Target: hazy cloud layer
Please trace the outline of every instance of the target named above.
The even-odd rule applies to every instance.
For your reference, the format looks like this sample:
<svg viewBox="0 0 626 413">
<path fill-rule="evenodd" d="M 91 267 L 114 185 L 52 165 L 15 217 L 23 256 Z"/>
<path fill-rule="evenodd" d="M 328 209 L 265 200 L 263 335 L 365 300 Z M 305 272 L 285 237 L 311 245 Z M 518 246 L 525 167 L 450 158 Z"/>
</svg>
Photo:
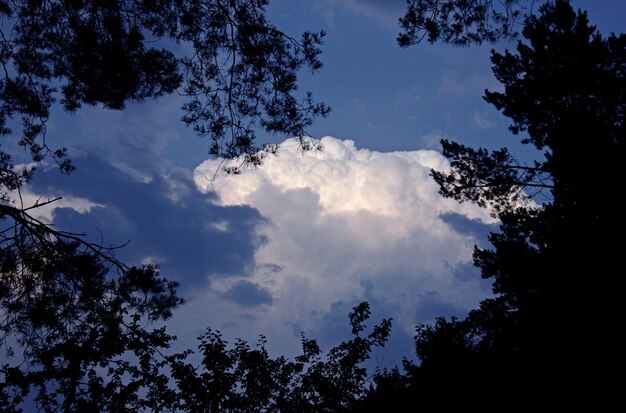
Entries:
<svg viewBox="0 0 626 413">
<path fill-rule="evenodd" d="M 194 171 L 194 182 L 202 192 L 215 192 L 219 204 L 223 206 L 245 205 L 257 209 L 266 220 L 256 224 L 257 238 L 263 240 L 254 251 L 254 265 L 240 277 L 216 278 L 205 293 L 198 293 L 196 307 L 203 301 L 208 308 L 215 298 L 229 301 L 227 314 L 246 314 L 251 324 L 247 324 L 244 317 L 237 318 L 242 332 L 248 327 L 263 332 L 291 327 L 293 333 L 302 329 L 330 334 L 326 319 L 345 318 L 347 306 L 366 298 L 394 314 L 377 314 L 381 317 L 392 317 L 409 332 L 416 322 L 429 320 L 439 314 L 464 313 L 487 294 L 485 286 L 476 276 L 464 276 L 470 262 L 473 245 L 477 242 L 476 233 L 460 227 L 494 222 L 487 211 L 468 204 L 460 204 L 441 197 L 429 174 L 430 168 L 443 169 L 448 167 L 447 161 L 437 152 L 428 150 L 382 153 L 356 148 L 354 142 L 325 137 L 321 140 L 323 151 L 302 153 L 295 140 L 284 141 L 278 155 L 267 158 L 263 166 L 234 176 L 215 175 L 220 161 L 207 160 Z M 245 295 L 250 295 L 250 302 L 241 305 Z M 258 303 L 256 311 L 250 311 L 250 303 Z"/>
</svg>

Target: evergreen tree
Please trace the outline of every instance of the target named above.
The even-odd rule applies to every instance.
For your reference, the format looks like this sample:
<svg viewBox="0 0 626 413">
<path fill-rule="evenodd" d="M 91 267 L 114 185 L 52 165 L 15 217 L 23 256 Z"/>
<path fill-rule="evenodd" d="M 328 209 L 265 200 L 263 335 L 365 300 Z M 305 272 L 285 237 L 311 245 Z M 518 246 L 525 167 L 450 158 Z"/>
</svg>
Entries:
<svg viewBox="0 0 626 413">
<path fill-rule="evenodd" d="M 538 16 L 529 18 L 515 52 L 492 53 L 493 71 L 505 89 L 501 92 L 486 92 L 485 99 L 512 120 L 510 131 L 538 151 L 535 162 L 521 163 L 505 148 L 493 151 L 472 148 L 453 142 L 442 140 L 444 154 L 450 159 L 451 171 L 431 171 L 444 196 L 489 207 L 500 220 L 500 232 L 490 234 L 491 249 L 474 248 L 474 263 L 493 284 L 494 297 L 485 300 L 463 320 L 439 318 L 435 324 L 417 326 L 416 351 L 420 366 L 406 365 L 405 385 L 392 387 L 387 376 L 378 377 L 388 391 L 387 397 L 413 397 L 421 391 L 451 389 L 468 392 L 481 401 L 498 392 L 534 400 L 559 388 L 575 399 L 584 397 L 599 385 L 611 382 L 601 373 L 619 360 L 618 334 L 623 323 L 618 292 L 626 219 L 620 201 L 626 170 L 624 107 L 626 103 L 626 36 L 613 34 L 604 39 L 589 23 L 585 12 L 575 12 L 567 0 L 544 3 Z M 383 397 L 375 391 L 368 397 L 375 401 Z M 610 385 L 602 391 L 612 392 Z"/>
<path fill-rule="evenodd" d="M 495 42 L 502 39 L 511 39 L 517 37 L 519 28 L 524 24 L 525 20 L 535 12 L 534 8 L 539 2 L 524 0 L 407 0 L 407 10 L 405 14 L 400 20 L 402 31 L 398 37 L 398 43 L 403 47 L 418 44 L 425 39 L 431 43 L 438 41 L 459 46 L 464 46 L 486 42 Z"/>
</svg>

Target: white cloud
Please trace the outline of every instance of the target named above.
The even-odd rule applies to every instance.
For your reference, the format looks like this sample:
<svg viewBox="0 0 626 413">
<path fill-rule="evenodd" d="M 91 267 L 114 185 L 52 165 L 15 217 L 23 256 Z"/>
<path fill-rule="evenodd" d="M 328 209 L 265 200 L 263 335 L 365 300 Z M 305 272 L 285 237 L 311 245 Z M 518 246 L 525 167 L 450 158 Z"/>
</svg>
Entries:
<svg viewBox="0 0 626 413">
<path fill-rule="evenodd" d="M 246 314 L 253 324 L 241 328 L 241 333 L 252 326 L 252 335 L 282 331 L 285 336 L 308 327 L 314 328 L 315 317 L 330 311 L 332 304 L 344 300 L 359 299 L 367 294 L 379 301 L 393 304 L 399 314 L 380 314 L 392 317 L 410 332 L 419 318 L 418 309 L 423 298 L 437 294 L 442 304 L 465 309 L 473 308 L 486 294 L 480 280 L 455 276 L 456 267 L 468 265 L 476 241 L 472 236 L 458 232 L 444 219 L 445 214 L 456 214 L 485 223 L 494 223 L 487 210 L 441 197 L 429 173 L 431 168 L 448 169 L 447 160 L 437 152 L 429 150 L 384 153 L 356 148 L 354 142 L 326 137 L 322 139 L 322 152 L 301 152 L 295 139 L 283 143 L 277 156 L 268 157 L 263 166 L 233 176 L 215 175 L 220 161 L 208 159 L 195 169 L 194 178 L 200 191 L 217 193 L 217 202 L 223 205 L 248 205 L 257 209 L 266 220 L 256 227 L 261 242 L 255 252 L 255 266 L 240 277 L 229 279 L 213 277 L 208 292 L 199 293 L 188 306 L 197 315 L 200 307 L 216 307 L 215 300 L 224 299 L 224 294 L 245 279 L 271 295 L 257 311 L 225 302 L 231 319 L 245 324 Z M 222 309 L 219 321 L 224 321 Z"/>
<path fill-rule="evenodd" d="M 103 207 L 103 205 L 95 203 L 83 198 L 65 195 L 61 197 L 36 194 L 32 193 L 27 187 L 23 187 L 20 194 L 14 192 L 11 196 L 14 204 L 20 208 L 24 209 L 28 209 L 28 213 L 34 218 L 46 223 L 53 223 L 56 209 L 69 208 L 81 214 L 89 213 L 94 208 L 99 207 Z"/>
</svg>

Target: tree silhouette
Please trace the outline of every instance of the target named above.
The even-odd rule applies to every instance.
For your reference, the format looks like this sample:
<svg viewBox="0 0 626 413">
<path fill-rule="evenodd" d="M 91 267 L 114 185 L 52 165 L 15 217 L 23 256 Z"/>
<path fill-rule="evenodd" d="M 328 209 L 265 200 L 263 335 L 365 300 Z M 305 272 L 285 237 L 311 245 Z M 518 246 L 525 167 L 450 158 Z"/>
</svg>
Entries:
<svg viewBox="0 0 626 413">
<path fill-rule="evenodd" d="M 498 40 L 516 38 L 518 27 L 523 26 L 525 19 L 533 14 L 536 1 L 514 0 L 495 1 L 491 0 L 407 0 L 407 10 L 404 17 L 399 20 L 402 30 L 397 40 L 402 47 L 418 44 L 425 39 L 431 43 L 438 41 L 459 46 L 464 46 L 486 42 L 494 42 Z"/>
<path fill-rule="evenodd" d="M 199 338 L 198 352 L 166 353 L 175 338 L 150 323 L 167 319 L 181 301 L 175 294 L 176 284 L 161 277 L 155 267 L 128 267 L 114 258 L 114 249 L 86 242 L 79 235 L 60 231 L 31 216 L 31 208 L 13 204 L 14 194 L 32 175 L 32 169 L 14 167 L 9 153 L 0 153 L 0 268 L 0 343 L 3 349 L 0 370 L 0 408 L 16 412 L 27 402 L 44 411 L 355 411 L 388 409 L 392 402 L 412 403 L 429 394 L 440 407 L 481 405 L 497 396 L 533 399 L 550 391 L 555 382 L 571 393 L 602 379 L 605 369 L 617 360 L 621 315 L 618 279 L 626 219 L 620 206 L 626 159 L 624 143 L 626 36 L 603 37 L 590 25 L 584 12 L 575 12 L 566 0 L 543 3 L 536 17 L 521 11 L 518 1 L 504 1 L 500 12 L 493 1 L 410 1 L 401 44 L 410 45 L 424 38 L 462 45 L 514 36 L 513 24 L 521 17 L 525 25 L 516 52 L 492 53 L 493 70 L 505 91 L 485 93 L 485 99 L 512 120 L 511 132 L 538 152 L 531 163 L 518 161 L 506 148 L 490 151 L 443 140 L 444 154 L 450 159 L 451 171 L 431 171 L 444 196 L 488 207 L 500 219 L 500 232 L 490 234 L 491 249 L 475 248 L 474 261 L 484 278 L 492 280 L 494 295 L 463 319 L 442 319 L 416 328 L 415 345 L 419 366 L 405 360 L 402 368 L 377 372 L 367 389 L 368 375 L 362 365 L 374 347 L 385 345 L 392 324 L 389 319 L 363 334 L 370 312 L 366 302 L 355 307 L 349 317 L 354 337 L 323 354 L 315 340 L 302 337 L 302 354 L 293 360 L 270 357 L 263 336 L 255 348 L 240 340 L 230 347 L 218 331 L 209 330 Z M 322 34 L 305 33 L 300 41 L 284 35 L 264 19 L 265 1 L 240 0 L 181 2 L 149 1 L 1 2 L 3 78 L 0 83 L 2 133 L 11 136 L 14 116 L 22 118 L 21 145 L 29 149 L 36 163 L 48 156 L 68 173 L 72 168 L 65 151 L 48 147 L 45 124 L 56 98 L 71 112 L 86 104 L 121 110 L 128 101 L 157 97 L 178 90 L 188 97 L 183 120 L 211 140 L 210 153 L 258 165 L 265 153 L 254 144 L 258 129 L 299 135 L 316 115 L 325 115 L 327 107 L 314 103 L 309 94 L 300 102 L 294 97 L 297 70 L 306 65 L 316 71 Z M 164 39 L 182 43 L 180 47 L 156 49 L 145 45 Z M 187 45 L 193 52 L 190 56 L 178 55 Z"/>
<path fill-rule="evenodd" d="M 151 323 L 164 321 L 181 302 L 175 292 L 176 284 L 161 277 L 154 266 L 130 267 L 115 259 L 115 247 L 89 243 L 82 235 L 66 232 L 38 219 L 33 211 L 56 200 L 39 200 L 33 205 L 24 205 L 19 191 L 32 177 L 36 166 L 43 161 L 55 161 L 63 173 L 74 170 L 65 148 L 55 148 L 46 126 L 53 108 L 58 103 L 65 111 L 74 112 L 86 105 L 121 111 L 129 101 L 139 102 L 176 92 L 185 97 L 182 120 L 201 136 L 209 139 L 209 154 L 257 165 L 276 146 L 256 144 L 258 132 L 302 136 L 315 117 L 329 113 L 326 105 L 314 102 L 311 94 L 296 95 L 298 71 L 306 67 L 315 72 L 323 66 L 318 58 L 324 33 L 305 32 L 300 38 L 290 37 L 273 26 L 265 17 L 266 0 L 184 0 L 48 1 L 0 0 L 0 133 L 5 139 L 14 137 L 18 145 L 4 143 L 0 151 L 0 346 L 0 409 L 15 412 L 24 403 L 34 403 L 42 411 L 122 411 L 159 410 L 173 402 L 164 351 L 174 339 L 162 328 L 149 328 Z M 12 158 L 20 146 L 31 154 L 33 163 L 16 167 Z M 302 149 L 311 149 L 311 143 L 301 137 Z"/>
<path fill-rule="evenodd" d="M 536 399 L 537 394 L 552 392 L 555 383 L 582 398 L 604 381 L 600 372 L 618 358 L 617 334 L 622 323 L 617 274 L 625 244 L 621 235 L 626 227 L 626 219 L 619 201 L 626 172 L 624 108 L 626 104 L 626 36 L 611 35 L 604 39 L 589 23 L 585 12 L 574 12 L 568 1 L 559 0 L 541 5 L 538 16 L 529 17 L 522 33 L 526 40 L 518 42 L 516 52 L 492 53 L 493 70 L 505 91 L 485 93 L 485 99 L 513 121 L 509 130 L 538 151 L 535 162 L 520 163 L 506 148 L 494 151 L 470 148 L 454 142 L 442 141 L 444 152 L 452 164 L 449 172 L 431 171 L 444 196 L 489 207 L 500 220 L 500 232 L 490 234 L 491 249 L 474 248 L 474 262 L 484 278 L 492 280 L 494 297 L 485 300 L 463 320 L 439 318 L 435 324 L 417 326 L 416 353 L 422 362 L 417 366 L 406 363 L 406 377 L 398 382 L 397 373 L 379 376 L 382 394 L 374 389 L 367 399 L 375 402 L 395 397 L 414 398 L 419 392 L 456 390 L 480 396 L 487 386 L 493 392 Z"/>
<path fill-rule="evenodd" d="M 161 381 L 154 379 L 160 367 L 154 355 L 167 346 L 172 338 L 166 334 L 164 328 L 148 329 L 146 323 L 168 318 L 181 301 L 175 294 L 176 284 L 163 279 L 153 267 L 135 268 L 115 267 L 113 262 L 91 252 L 83 252 L 77 242 L 41 240 L 42 234 L 27 233 L 21 228 L 15 236 L 20 238 L 10 246 L 3 245 L 1 252 L 0 301 L 0 343 L 3 353 L 0 369 L 0 405 L 4 411 L 17 411 L 23 401 L 32 400 L 44 411 L 98 411 L 139 410 L 148 403 L 138 395 L 143 391 L 160 393 Z"/>
<path fill-rule="evenodd" d="M 316 341 L 302 336 L 302 353 L 291 361 L 281 356 L 273 360 L 268 354 L 265 337 L 261 337 L 255 349 L 246 342 L 239 340 L 230 348 L 218 331 L 209 330 L 200 338 L 198 349 L 201 356 L 200 365 L 196 366 L 187 361 L 192 351 L 170 356 L 172 375 L 177 387 L 172 408 L 177 411 L 202 412 L 240 411 L 245 412 L 265 412 L 270 411 L 293 412 L 333 412 L 348 411 L 365 393 L 368 379 L 366 370 L 361 364 L 368 359 L 372 348 L 384 346 L 391 330 L 391 319 L 386 319 L 372 328 L 368 335 L 362 335 L 370 315 L 369 305 L 365 301 L 353 308 L 349 316 L 353 338 L 331 349 L 324 355 Z"/>
<path fill-rule="evenodd" d="M 210 154 L 227 158 L 243 156 L 251 163 L 258 162 L 259 146 L 254 142 L 258 130 L 300 137 L 316 115 L 326 115 L 328 107 L 314 102 L 309 92 L 300 101 L 294 93 L 297 88 L 297 72 L 305 66 L 316 72 L 322 65 L 318 58 L 324 33 L 305 32 L 300 39 L 288 36 L 269 23 L 265 17 L 266 0 L 238 0 L 166 1 L 124 0 L 107 2 L 87 1 L 1 1 L 0 8 L 2 31 L 0 61 L 4 70 L 0 82 L 0 130 L 5 136 L 12 133 L 10 119 L 19 115 L 22 123 L 20 144 L 30 150 L 36 162 L 48 155 L 58 161 L 65 172 L 71 169 L 64 149 L 53 150 L 46 140 L 46 123 L 52 105 L 59 99 L 65 110 L 74 111 L 84 105 L 101 105 L 106 108 L 123 109 L 127 101 L 141 101 L 177 91 L 186 97 L 183 120 L 199 134 L 210 139 Z"/>
<path fill-rule="evenodd" d="M 449 174 L 433 173 L 445 196 L 494 205 L 502 222 L 501 233 L 491 235 L 493 250 L 476 250 L 474 258 L 484 277 L 493 279 L 495 292 L 508 310 L 503 313 L 514 317 L 506 328 L 519 324 L 533 357 L 539 352 L 554 360 L 560 359 L 561 349 L 574 343 L 591 345 L 587 337 L 579 337 L 576 324 L 600 317 L 613 317 L 611 294 L 604 290 L 613 283 L 607 276 L 612 272 L 624 242 L 602 243 L 608 235 L 624 228 L 624 217 L 618 206 L 618 189 L 624 177 L 624 72 L 626 37 L 612 35 L 605 39 L 590 26 L 585 13 L 575 13 L 565 0 L 542 6 L 540 17 L 530 19 L 523 33 L 529 41 L 517 45 L 517 55 L 493 53 L 494 73 L 505 88 L 503 92 L 487 92 L 485 98 L 512 120 L 511 131 L 544 154 L 531 165 L 522 165 L 504 150 L 488 154 L 444 142 L 445 153 L 452 159 L 453 172 Z M 544 203 L 540 206 L 514 204 L 525 196 Z M 598 274 L 596 281 L 588 278 L 583 269 Z M 521 352 L 521 338 L 514 339 L 517 352 Z M 594 303 L 581 311 L 580 302 Z"/>
</svg>

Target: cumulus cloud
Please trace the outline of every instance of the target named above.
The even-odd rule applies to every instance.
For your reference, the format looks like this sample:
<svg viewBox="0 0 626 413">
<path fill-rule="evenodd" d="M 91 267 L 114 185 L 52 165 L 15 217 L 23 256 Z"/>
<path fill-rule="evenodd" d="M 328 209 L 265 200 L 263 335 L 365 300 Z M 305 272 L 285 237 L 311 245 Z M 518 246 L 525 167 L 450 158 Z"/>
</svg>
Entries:
<svg viewBox="0 0 626 413">
<path fill-rule="evenodd" d="M 238 278 L 222 278 L 205 292 L 198 294 L 191 306 L 214 306 L 213 299 L 229 300 L 228 312 L 247 314 L 257 333 L 283 329 L 291 334 L 301 330 L 322 330 L 322 321 L 333 308 L 344 308 L 337 303 L 354 302 L 365 298 L 395 312 L 391 315 L 406 331 L 411 331 L 415 323 L 432 318 L 435 309 L 463 312 L 475 306 L 487 293 L 486 286 L 476 277 L 459 276 L 460 269 L 466 269 L 471 260 L 472 249 L 477 240 L 473 232 L 458 229 L 450 216 L 459 217 L 456 221 L 470 222 L 478 225 L 495 223 L 486 210 L 442 198 L 429 174 L 430 168 L 449 169 L 447 161 L 439 152 L 428 150 L 384 153 L 357 148 L 354 142 L 326 137 L 321 140 L 323 151 L 301 152 L 296 140 L 288 140 L 281 144 L 278 155 L 267 158 L 262 166 L 234 176 L 215 174 L 219 169 L 219 160 L 204 161 L 194 172 L 195 183 L 202 192 L 214 192 L 220 206 L 246 205 L 255 208 L 266 219 L 256 224 L 258 242 L 254 254 L 254 265 Z M 251 301 L 245 305 L 241 301 L 250 296 Z M 257 303 L 259 311 L 249 309 Z"/>
</svg>

